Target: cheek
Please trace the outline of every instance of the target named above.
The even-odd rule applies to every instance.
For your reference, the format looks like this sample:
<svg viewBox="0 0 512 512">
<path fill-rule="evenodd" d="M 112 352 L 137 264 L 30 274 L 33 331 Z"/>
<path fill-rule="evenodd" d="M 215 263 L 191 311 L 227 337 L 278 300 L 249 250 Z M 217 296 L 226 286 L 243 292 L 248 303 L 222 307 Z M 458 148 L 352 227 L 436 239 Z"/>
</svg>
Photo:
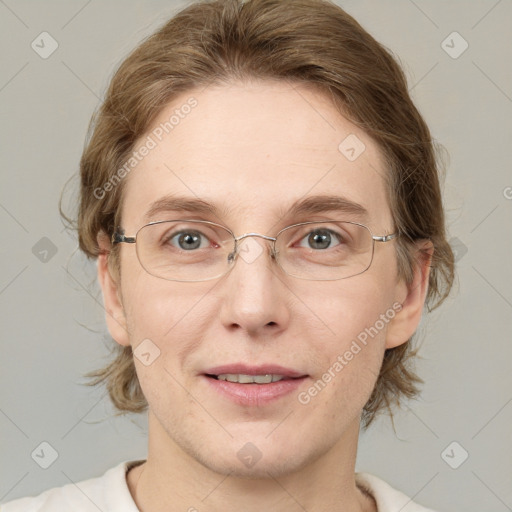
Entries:
<svg viewBox="0 0 512 512">
<path fill-rule="evenodd" d="M 144 272 L 132 277 L 129 285 L 125 286 L 125 294 L 128 327 L 130 331 L 130 339 L 134 353 L 134 361 L 137 374 L 143 392 L 152 408 L 164 407 L 159 416 L 164 417 L 169 416 L 169 423 L 175 423 L 181 415 L 180 411 L 189 410 L 194 405 L 188 404 L 191 400 L 187 393 L 183 393 L 183 368 L 186 357 L 204 335 L 206 328 L 196 311 L 198 301 L 201 296 L 187 283 L 166 282 L 148 275 Z M 168 404 L 174 405 L 171 409 L 165 410 Z"/>
<path fill-rule="evenodd" d="M 393 304 L 393 292 L 379 277 L 366 272 L 349 280 L 325 282 L 322 286 L 306 287 L 296 289 L 296 296 L 305 304 L 296 308 L 295 315 L 298 323 L 308 322 L 310 331 L 315 327 L 322 331 L 317 339 L 330 340 L 329 346 L 334 348 L 340 344 L 341 348 L 377 323 L 379 334 L 385 334 L 386 323 L 378 322 L 382 315 L 388 313 Z M 377 338 L 381 341 L 381 337 L 374 334 L 372 338 Z"/>
<path fill-rule="evenodd" d="M 127 254 L 123 264 L 122 295 L 132 345 L 136 346 L 145 338 L 154 339 L 157 344 L 181 330 L 187 329 L 190 333 L 201 326 L 196 313 L 198 303 L 214 284 L 203 285 L 200 289 L 196 283 L 185 283 L 166 281 L 150 275 L 141 267 L 135 254 Z M 193 316 L 194 322 L 190 321 Z"/>
<path fill-rule="evenodd" d="M 387 326 L 394 316 L 392 293 L 368 273 L 364 278 L 354 277 L 350 287 L 348 281 L 340 285 L 329 285 L 324 288 L 323 293 L 312 295 L 310 290 L 307 305 L 314 304 L 320 321 L 311 315 L 314 320 L 303 332 L 309 332 L 310 343 L 319 362 L 318 373 L 314 375 L 312 385 L 303 397 L 303 404 L 310 400 L 312 406 L 324 409 L 327 413 L 333 409 L 333 403 L 338 411 L 346 413 L 350 410 L 356 411 L 366 403 L 377 379 L 385 349 L 385 340 Z M 320 325 L 320 330 L 314 330 Z"/>
</svg>

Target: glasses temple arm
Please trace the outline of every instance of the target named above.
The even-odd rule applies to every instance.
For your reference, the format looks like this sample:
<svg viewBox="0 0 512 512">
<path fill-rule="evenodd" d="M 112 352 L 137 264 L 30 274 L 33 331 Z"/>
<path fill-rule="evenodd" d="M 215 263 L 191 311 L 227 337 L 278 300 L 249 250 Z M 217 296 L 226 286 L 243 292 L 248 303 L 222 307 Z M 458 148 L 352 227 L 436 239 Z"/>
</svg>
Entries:
<svg viewBox="0 0 512 512">
<path fill-rule="evenodd" d="M 123 234 L 124 233 L 114 232 L 111 239 L 111 243 L 115 244 L 118 243 L 135 243 L 137 238 L 133 237 L 128 237 Z"/>
<path fill-rule="evenodd" d="M 373 240 L 380 242 L 387 242 L 398 237 L 399 233 L 394 233 L 392 234 L 380 236 L 372 236 Z"/>
</svg>

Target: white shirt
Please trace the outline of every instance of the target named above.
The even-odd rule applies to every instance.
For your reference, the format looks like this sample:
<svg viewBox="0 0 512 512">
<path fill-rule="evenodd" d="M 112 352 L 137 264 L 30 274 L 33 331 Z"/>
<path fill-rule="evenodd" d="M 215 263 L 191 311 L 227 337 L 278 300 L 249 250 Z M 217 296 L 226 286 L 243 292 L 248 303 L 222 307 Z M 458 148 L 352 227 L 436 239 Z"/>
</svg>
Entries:
<svg viewBox="0 0 512 512">
<path fill-rule="evenodd" d="M 127 484 L 126 475 L 130 468 L 139 464 L 144 461 L 125 461 L 106 471 L 103 476 L 81 481 L 76 483 L 50 489 L 34 497 L 27 497 L 14 500 L 0 505 L 0 512 L 99 512 L 140 512 L 133 500 Z M 377 504 L 378 512 L 434 512 L 415 503 L 403 493 L 393 488 L 385 482 L 377 477 L 366 473 L 356 473 L 356 482 L 373 496 Z"/>
</svg>

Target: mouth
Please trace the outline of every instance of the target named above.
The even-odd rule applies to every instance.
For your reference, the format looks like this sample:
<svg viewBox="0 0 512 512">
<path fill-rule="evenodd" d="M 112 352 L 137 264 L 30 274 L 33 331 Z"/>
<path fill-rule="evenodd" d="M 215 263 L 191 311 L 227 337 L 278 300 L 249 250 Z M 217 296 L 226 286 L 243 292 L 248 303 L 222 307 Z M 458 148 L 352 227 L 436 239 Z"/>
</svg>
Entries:
<svg viewBox="0 0 512 512">
<path fill-rule="evenodd" d="M 298 389 L 309 376 L 295 370 L 274 365 L 264 365 L 258 367 L 236 364 L 238 365 L 227 365 L 209 369 L 202 375 L 212 389 L 223 397 L 229 399 L 239 405 L 250 406 L 263 406 L 282 398 Z"/>
<path fill-rule="evenodd" d="M 244 374 L 230 374 L 229 373 L 216 375 L 214 374 L 205 374 L 207 377 L 215 379 L 233 383 L 246 384 L 269 384 L 275 382 L 279 382 L 285 380 L 291 380 L 295 378 L 284 376 L 285 375 L 273 374 L 252 375 Z M 297 378 L 302 378 L 300 377 L 294 377 Z"/>
</svg>

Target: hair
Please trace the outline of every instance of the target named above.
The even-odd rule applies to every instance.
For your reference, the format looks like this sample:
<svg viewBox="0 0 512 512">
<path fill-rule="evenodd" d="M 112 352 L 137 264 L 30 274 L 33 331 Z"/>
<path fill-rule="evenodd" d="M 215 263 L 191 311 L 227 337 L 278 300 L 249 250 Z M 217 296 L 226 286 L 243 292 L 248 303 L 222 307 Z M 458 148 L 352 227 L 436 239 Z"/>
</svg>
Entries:
<svg viewBox="0 0 512 512">
<path fill-rule="evenodd" d="M 124 188 L 117 172 L 128 161 L 138 139 L 149 130 L 154 119 L 170 101 L 185 92 L 201 86 L 253 80 L 280 80 L 312 87 L 328 95 L 341 114 L 360 127 L 377 143 L 388 169 L 386 180 L 388 198 L 395 227 L 401 235 L 396 242 L 398 277 L 411 284 L 417 259 L 414 241 L 430 240 L 434 247 L 426 299 L 429 310 L 439 306 L 448 295 L 454 281 L 454 257 L 445 233 L 445 223 L 440 186 L 439 146 L 432 140 L 428 127 L 409 96 L 406 78 L 396 58 L 338 6 L 329 0 L 203 0 L 190 5 L 175 15 L 144 41 L 121 63 L 111 80 L 104 100 L 92 117 L 87 140 L 80 162 L 81 190 L 76 224 L 61 211 L 65 220 L 77 228 L 80 248 L 91 260 L 101 254 L 97 237 L 103 233 L 110 238 L 119 222 Z M 392 414 L 391 405 L 399 405 L 402 398 L 413 398 L 419 393 L 418 383 L 424 382 L 414 373 L 413 364 L 417 348 L 412 347 L 412 337 L 407 343 L 386 350 L 375 387 L 363 410 L 362 423 L 365 429 L 382 409 Z M 136 374 L 131 347 L 113 343 L 114 357 L 106 367 L 86 374 L 90 385 L 104 383 L 118 414 L 144 411 L 148 406 Z M 109 270 L 119 279 L 118 254 L 115 244 L 109 253 Z M 106 183 L 117 183 L 107 194 L 94 193 Z"/>
</svg>

